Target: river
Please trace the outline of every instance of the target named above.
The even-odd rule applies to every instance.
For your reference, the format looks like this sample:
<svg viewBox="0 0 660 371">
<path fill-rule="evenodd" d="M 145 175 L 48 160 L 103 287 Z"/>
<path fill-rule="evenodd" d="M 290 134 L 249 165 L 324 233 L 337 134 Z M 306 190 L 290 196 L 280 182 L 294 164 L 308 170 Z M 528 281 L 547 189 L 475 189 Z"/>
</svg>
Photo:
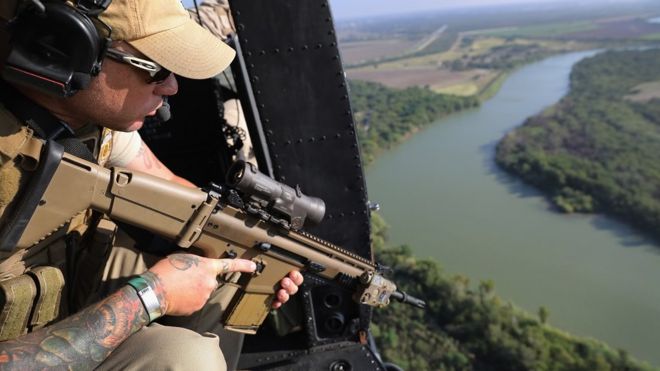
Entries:
<svg viewBox="0 0 660 371">
<path fill-rule="evenodd" d="M 390 243 L 410 245 L 418 257 L 436 259 L 448 272 L 465 274 L 474 282 L 492 278 L 498 295 L 535 314 L 542 305 L 550 311 L 549 323 L 576 335 L 594 337 L 654 365 L 660 365 L 660 289 L 660 247 L 623 224 L 603 216 L 565 215 L 553 212 L 539 192 L 500 170 L 494 163 L 494 149 L 497 142 L 506 132 L 520 125 L 528 117 L 555 103 L 568 91 L 570 70 L 573 64 L 595 52 L 579 52 L 552 57 L 519 69 L 508 78 L 497 95 L 478 108 L 442 119 L 396 148 L 381 155 L 366 173 L 370 199 L 380 203 L 382 214 L 390 226 Z"/>
</svg>

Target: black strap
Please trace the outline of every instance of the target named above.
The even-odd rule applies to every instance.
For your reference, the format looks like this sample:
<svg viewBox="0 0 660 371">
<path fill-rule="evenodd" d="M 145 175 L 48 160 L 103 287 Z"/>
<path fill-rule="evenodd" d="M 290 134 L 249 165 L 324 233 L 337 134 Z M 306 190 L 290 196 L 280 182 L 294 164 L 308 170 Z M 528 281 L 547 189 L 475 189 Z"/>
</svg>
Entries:
<svg viewBox="0 0 660 371">
<path fill-rule="evenodd" d="M 47 188 L 61 161 L 64 150 L 62 146 L 54 141 L 50 140 L 44 145 L 37 169 L 29 181 L 23 195 L 18 201 L 6 223 L 0 231 L 0 251 L 7 252 L 13 251 L 16 245 L 19 241 Z"/>
<path fill-rule="evenodd" d="M 28 125 L 35 132 L 36 136 L 45 140 L 55 140 L 74 136 L 73 130 L 64 122 L 57 118 L 44 108 L 30 100 L 12 86 L 0 80 L 0 99 L 5 105 L 8 110 L 20 120 Z"/>
<path fill-rule="evenodd" d="M 4 103 L 10 112 L 33 129 L 36 135 L 46 141 L 41 153 L 37 169 L 31 177 L 7 220 L 0 230 L 0 251 L 8 252 L 13 250 L 23 234 L 43 195 L 60 163 L 64 152 L 68 152 L 89 161 L 94 161 L 94 157 L 79 139 L 75 138 L 73 130 L 65 123 L 57 118 L 44 108 L 31 101 L 12 86 L 0 80 L 0 101 Z"/>
</svg>

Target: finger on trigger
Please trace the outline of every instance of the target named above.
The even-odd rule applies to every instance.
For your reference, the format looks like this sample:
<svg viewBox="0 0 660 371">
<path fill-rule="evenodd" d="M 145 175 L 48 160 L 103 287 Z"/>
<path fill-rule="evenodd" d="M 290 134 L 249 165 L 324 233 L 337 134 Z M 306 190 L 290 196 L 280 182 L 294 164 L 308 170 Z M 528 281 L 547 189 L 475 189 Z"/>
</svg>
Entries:
<svg viewBox="0 0 660 371">
<path fill-rule="evenodd" d="M 250 260 L 242 259 L 216 259 L 217 275 L 233 272 L 245 272 L 250 273 L 256 271 L 256 264 Z"/>
</svg>

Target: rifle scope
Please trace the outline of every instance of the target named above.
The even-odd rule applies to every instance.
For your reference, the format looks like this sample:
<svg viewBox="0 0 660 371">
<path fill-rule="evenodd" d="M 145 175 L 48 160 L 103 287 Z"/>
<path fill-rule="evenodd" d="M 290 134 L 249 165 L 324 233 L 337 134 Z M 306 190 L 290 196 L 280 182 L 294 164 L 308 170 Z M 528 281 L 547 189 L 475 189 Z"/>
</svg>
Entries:
<svg viewBox="0 0 660 371">
<path fill-rule="evenodd" d="M 321 198 L 307 196 L 302 193 L 299 186 L 293 188 L 277 181 L 262 173 L 251 163 L 239 160 L 231 166 L 227 174 L 227 184 L 249 195 L 263 207 L 270 208 L 289 217 L 292 229 L 297 230 L 303 227 L 306 218 L 315 224 L 320 223 L 325 213 L 325 203 Z"/>
</svg>

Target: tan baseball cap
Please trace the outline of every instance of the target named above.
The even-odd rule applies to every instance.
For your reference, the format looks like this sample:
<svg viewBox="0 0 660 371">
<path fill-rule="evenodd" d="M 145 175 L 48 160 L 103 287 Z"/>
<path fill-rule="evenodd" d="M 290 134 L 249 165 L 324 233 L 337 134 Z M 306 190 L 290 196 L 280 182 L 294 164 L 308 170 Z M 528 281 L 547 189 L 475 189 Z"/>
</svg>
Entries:
<svg viewBox="0 0 660 371">
<path fill-rule="evenodd" d="M 188 13 L 179 0 L 113 0 L 108 8 L 98 18 L 112 28 L 112 39 L 125 41 L 152 60 L 178 75 L 194 79 L 204 79 L 212 77 L 218 74 L 228 67 L 235 55 L 234 50 L 191 19 Z"/>
</svg>

